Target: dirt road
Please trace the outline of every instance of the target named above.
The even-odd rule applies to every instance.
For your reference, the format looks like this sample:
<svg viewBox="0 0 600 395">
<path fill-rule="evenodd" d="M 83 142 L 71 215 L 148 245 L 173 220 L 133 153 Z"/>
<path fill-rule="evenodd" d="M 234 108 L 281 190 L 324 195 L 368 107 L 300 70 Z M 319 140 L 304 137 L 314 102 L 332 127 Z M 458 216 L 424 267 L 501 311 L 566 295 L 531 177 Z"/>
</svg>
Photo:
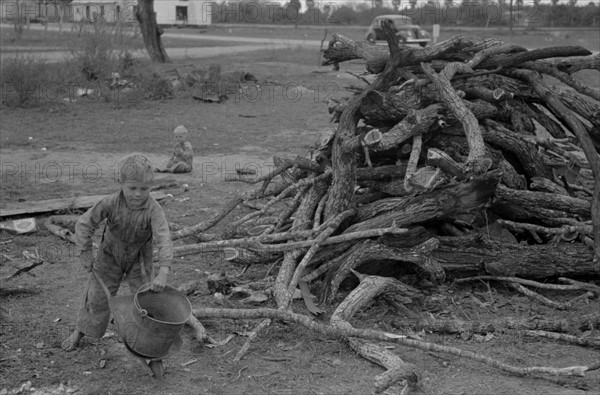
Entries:
<svg viewBox="0 0 600 395">
<path fill-rule="evenodd" d="M 319 48 L 322 42 L 315 40 L 302 40 L 229 36 L 206 35 L 182 33 L 171 33 L 167 32 L 163 34 L 163 38 L 176 38 L 188 40 L 198 40 L 198 46 L 190 47 L 186 47 L 166 48 L 167 53 L 172 59 L 193 58 L 206 58 L 221 55 L 256 51 L 261 50 L 275 50 L 289 48 L 306 47 Z M 67 59 L 72 56 L 71 52 L 58 49 L 17 47 L 0 47 L 0 60 L 20 54 L 31 54 L 51 62 L 55 62 Z M 203 47 L 201 41 L 211 41 L 243 43 L 243 45 Z M 45 30 L 45 27 L 41 25 L 31 25 L 29 28 L 33 30 Z M 48 26 L 47 30 L 55 31 L 59 31 L 58 26 Z M 9 28 L 13 26 L 6 24 L 0 24 L 1 28 Z M 146 56 L 146 52 L 139 52 L 137 56 Z M 71 27 L 63 27 L 63 31 L 69 31 Z"/>
<path fill-rule="evenodd" d="M 288 45 L 282 44 L 263 44 L 259 45 L 248 45 L 228 46 L 206 47 L 167 48 L 166 49 L 167 53 L 171 59 L 199 58 L 208 58 L 228 54 L 232 54 L 256 51 L 261 50 L 275 50 L 288 48 Z M 16 54 L 28 55 L 32 55 L 36 57 L 42 58 L 50 62 L 58 62 L 69 58 L 73 55 L 68 51 L 52 50 L 53 51 L 44 50 L 42 51 L 29 48 L 18 48 L 20 49 L 10 51 L 0 50 L 0 62 L 4 59 L 18 55 Z M 141 57 L 147 56 L 146 51 L 138 51 L 135 55 Z"/>
</svg>

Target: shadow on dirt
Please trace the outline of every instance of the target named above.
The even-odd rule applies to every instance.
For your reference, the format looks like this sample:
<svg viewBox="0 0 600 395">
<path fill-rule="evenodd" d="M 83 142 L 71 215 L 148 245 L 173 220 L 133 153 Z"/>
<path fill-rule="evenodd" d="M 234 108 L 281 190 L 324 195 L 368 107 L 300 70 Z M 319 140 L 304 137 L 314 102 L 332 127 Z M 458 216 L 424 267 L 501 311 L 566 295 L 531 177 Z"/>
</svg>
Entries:
<svg viewBox="0 0 600 395">
<path fill-rule="evenodd" d="M 0 298 L 18 297 L 22 297 L 33 296 L 37 295 L 41 292 L 38 290 L 22 288 L 18 288 L 10 289 L 0 288 Z"/>
</svg>

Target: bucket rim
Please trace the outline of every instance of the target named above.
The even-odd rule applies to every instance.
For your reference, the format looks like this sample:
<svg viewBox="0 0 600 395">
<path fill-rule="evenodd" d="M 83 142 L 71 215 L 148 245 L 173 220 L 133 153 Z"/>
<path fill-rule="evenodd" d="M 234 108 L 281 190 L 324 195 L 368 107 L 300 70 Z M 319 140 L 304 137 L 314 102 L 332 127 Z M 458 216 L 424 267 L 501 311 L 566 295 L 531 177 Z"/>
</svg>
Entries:
<svg viewBox="0 0 600 395">
<path fill-rule="evenodd" d="M 147 311 L 140 306 L 138 299 L 138 295 L 142 293 L 149 292 L 154 292 L 150 290 L 151 283 L 146 283 L 139 287 L 135 294 L 133 299 L 134 303 L 134 306 L 137 311 L 137 313 L 146 318 L 158 323 L 170 325 L 182 325 L 186 323 L 189 319 L 192 313 L 192 307 L 190 302 L 188 298 L 175 288 L 165 284 L 165 288 L 162 292 L 166 290 L 174 291 L 182 296 L 183 300 L 185 300 L 187 309 L 190 311 L 186 319 L 182 321 L 164 321 L 151 317 L 147 316 Z"/>
</svg>

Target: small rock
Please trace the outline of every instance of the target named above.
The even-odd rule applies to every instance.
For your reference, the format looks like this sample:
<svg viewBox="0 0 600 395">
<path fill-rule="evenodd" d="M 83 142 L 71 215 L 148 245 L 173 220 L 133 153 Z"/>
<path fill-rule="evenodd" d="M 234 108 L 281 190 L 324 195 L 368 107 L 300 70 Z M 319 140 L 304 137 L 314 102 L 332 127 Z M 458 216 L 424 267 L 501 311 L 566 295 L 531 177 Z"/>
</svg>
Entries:
<svg viewBox="0 0 600 395">
<path fill-rule="evenodd" d="M 44 348 L 44 344 L 43 342 L 39 342 L 35 344 L 35 346 L 37 349 L 41 349 Z"/>
<path fill-rule="evenodd" d="M 215 299 L 220 300 L 224 300 L 224 295 L 221 293 L 219 292 L 215 292 L 217 293 L 213 293 L 215 294 L 213 295 Z"/>
<path fill-rule="evenodd" d="M 4 395 L 8 394 L 8 392 L 7 388 L 2 388 L 0 391 L 0 395 Z"/>
<path fill-rule="evenodd" d="M 46 151 L 47 150 L 46 147 L 42 147 L 41 150 L 42 151 Z"/>
<path fill-rule="evenodd" d="M 100 360 L 99 364 L 99 368 L 103 369 L 106 365 L 106 361 L 107 360 L 104 359 Z"/>
<path fill-rule="evenodd" d="M 335 359 L 330 363 L 335 366 L 339 366 L 343 364 L 341 360 L 339 359 Z"/>
</svg>

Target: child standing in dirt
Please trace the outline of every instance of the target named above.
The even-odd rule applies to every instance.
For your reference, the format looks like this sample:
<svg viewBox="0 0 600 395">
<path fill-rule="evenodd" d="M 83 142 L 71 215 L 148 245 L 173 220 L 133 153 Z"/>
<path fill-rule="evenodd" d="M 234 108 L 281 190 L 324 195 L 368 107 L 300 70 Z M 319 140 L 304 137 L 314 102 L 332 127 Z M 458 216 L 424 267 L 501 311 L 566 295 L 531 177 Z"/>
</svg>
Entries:
<svg viewBox="0 0 600 395">
<path fill-rule="evenodd" d="M 189 139 L 189 134 L 187 129 L 182 125 L 178 125 L 173 132 L 175 142 L 172 156 L 164 169 L 156 169 L 157 172 L 172 173 L 187 173 L 192 171 L 193 159 L 193 149 Z"/>
<path fill-rule="evenodd" d="M 81 216 L 76 225 L 76 234 L 81 252 L 81 262 L 87 271 L 92 271 L 104 281 L 112 296 L 116 295 L 123 277 L 126 278 L 131 291 L 135 292 L 144 284 L 150 282 L 150 291 L 161 292 L 165 287 L 173 255 L 173 247 L 167 220 L 161 207 L 150 195 L 153 178 L 153 168 L 149 160 L 142 154 L 134 153 L 125 157 L 120 161 L 118 171 L 121 190 L 104 198 Z M 107 297 L 99 282 L 90 274 L 82 305 L 79 311 L 76 329 L 62 342 L 62 347 L 66 352 L 77 348 L 84 335 L 96 338 L 103 337 L 108 324 L 110 313 Z M 92 253 L 92 235 L 104 219 L 107 220 L 99 250 L 95 260 Z M 153 246 L 158 247 L 159 263 L 158 273 L 154 277 L 153 262 Z"/>
</svg>

